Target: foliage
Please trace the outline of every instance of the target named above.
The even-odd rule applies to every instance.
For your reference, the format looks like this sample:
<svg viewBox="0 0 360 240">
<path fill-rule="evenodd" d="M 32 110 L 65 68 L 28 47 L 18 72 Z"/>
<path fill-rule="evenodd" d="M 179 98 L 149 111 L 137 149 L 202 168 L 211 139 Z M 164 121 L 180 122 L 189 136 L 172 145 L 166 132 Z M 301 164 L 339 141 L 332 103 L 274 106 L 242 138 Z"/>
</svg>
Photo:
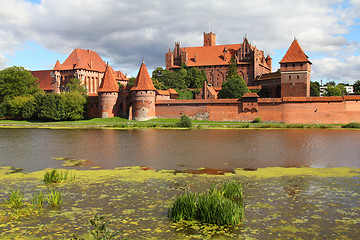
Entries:
<svg viewBox="0 0 360 240">
<path fill-rule="evenodd" d="M 52 169 L 54 170 L 47 171 L 44 175 L 43 181 L 46 183 L 58 183 L 65 180 L 73 180 L 74 178 L 74 176 L 70 174 L 66 171 L 59 171 L 56 169 Z"/>
<path fill-rule="evenodd" d="M 311 81 L 310 84 L 310 96 L 320 96 L 320 83 L 316 81 L 314 82 Z"/>
<path fill-rule="evenodd" d="M 172 71 L 159 67 L 154 70 L 152 74 L 152 78 L 153 82 L 158 82 L 161 84 L 161 88 L 164 89 L 174 88 L 175 89 L 202 88 L 204 82 L 206 79 L 206 75 L 204 71 L 197 68 L 189 68 L 185 65 L 181 65 L 183 66 L 178 70 Z"/>
<path fill-rule="evenodd" d="M 345 86 L 339 85 L 335 86 L 331 85 L 327 85 L 326 89 L 325 87 L 325 92 L 324 96 L 340 96 L 345 95 L 346 91 L 344 87 Z"/>
<path fill-rule="evenodd" d="M 46 201 L 50 206 L 55 207 L 60 207 L 62 203 L 62 199 L 61 192 L 55 190 L 51 190 L 46 197 Z"/>
<path fill-rule="evenodd" d="M 51 93 L 49 94 L 37 95 L 35 99 L 38 107 L 37 112 L 37 118 L 41 120 L 50 121 L 56 121 L 65 119 L 65 105 L 63 101 L 61 94 Z"/>
<path fill-rule="evenodd" d="M 260 117 L 256 117 L 252 122 L 253 123 L 261 123 L 262 121 Z"/>
<path fill-rule="evenodd" d="M 190 118 L 184 114 L 181 117 L 180 121 L 175 124 L 177 126 L 175 127 L 186 128 L 191 128 L 192 126 L 192 122 Z"/>
<path fill-rule="evenodd" d="M 173 204 L 168 213 L 169 218 L 175 222 L 184 220 L 191 221 L 198 221 L 202 223 L 207 223 L 221 225 L 236 225 L 240 223 L 243 217 L 244 212 L 242 186 L 241 184 L 235 181 L 226 182 L 219 186 L 213 184 L 209 192 L 197 194 L 187 192 L 183 195 L 177 196 Z"/>
<path fill-rule="evenodd" d="M 85 105 L 87 101 L 85 96 L 83 95 L 79 92 L 72 92 L 68 93 L 62 93 L 61 96 L 65 106 L 65 111 L 64 120 L 80 120 L 84 118 L 85 112 Z"/>
<path fill-rule="evenodd" d="M 86 95 L 87 93 L 87 89 L 85 85 L 83 84 L 81 84 L 81 80 L 77 78 L 71 78 L 69 82 L 66 85 L 66 87 L 70 93 L 75 92 L 82 94 L 82 95 Z"/>
<path fill-rule="evenodd" d="M 360 80 L 358 80 L 353 84 L 354 92 L 356 94 L 360 94 Z"/>
<path fill-rule="evenodd" d="M 129 79 L 128 86 L 131 87 L 134 85 L 136 78 L 134 77 L 130 78 Z"/>
<path fill-rule="evenodd" d="M 194 99 L 194 95 L 193 91 L 187 90 L 174 89 L 178 92 L 179 96 L 177 99 Z"/>
<path fill-rule="evenodd" d="M 43 206 L 43 205 L 45 201 L 45 195 L 44 197 L 43 192 L 40 191 L 40 192 L 33 194 L 31 200 L 31 204 L 36 207 L 40 207 Z"/>
<path fill-rule="evenodd" d="M 325 82 L 324 86 L 336 86 L 336 85 L 335 81 L 330 81 L 326 83 Z"/>
<path fill-rule="evenodd" d="M 19 189 L 13 189 L 9 194 L 9 199 L 7 201 L 8 204 L 13 207 L 18 208 L 22 206 L 23 204 L 23 193 L 21 193 Z"/>
<path fill-rule="evenodd" d="M 347 124 L 341 127 L 345 128 L 360 128 L 360 123 L 356 122 L 352 122 Z"/>
<path fill-rule="evenodd" d="M 229 68 L 227 74 L 226 81 L 223 82 L 222 87 L 222 88 L 219 93 L 218 97 L 221 98 L 241 98 L 245 93 L 250 92 L 245 82 L 242 77 L 238 75 L 237 71 L 236 62 L 235 58 L 231 58 L 229 62 Z"/>
<path fill-rule="evenodd" d="M 39 87 L 38 79 L 33 76 L 29 71 L 22 67 L 13 66 L 0 71 L 0 103 L 3 102 L 5 98 L 11 99 L 18 96 L 29 96 L 41 91 Z"/>
</svg>

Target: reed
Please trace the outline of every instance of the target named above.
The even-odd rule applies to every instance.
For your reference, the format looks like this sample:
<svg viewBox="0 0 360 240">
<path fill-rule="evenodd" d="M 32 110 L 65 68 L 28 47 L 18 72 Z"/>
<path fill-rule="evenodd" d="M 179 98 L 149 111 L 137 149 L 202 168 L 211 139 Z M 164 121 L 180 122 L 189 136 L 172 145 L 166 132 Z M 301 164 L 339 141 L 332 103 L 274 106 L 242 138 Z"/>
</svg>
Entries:
<svg viewBox="0 0 360 240">
<path fill-rule="evenodd" d="M 208 192 L 198 194 L 186 192 L 185 194 L 177 196 L 171 208 L 169 209 L 168 216 L 172 221 L 176 222 L 184 220 L 191 221 L 198 221 L 202 223 L 207 223 L 221 225 L 236 225 L 241 222 L 244 214 L 243 193 L 242 185 L 234 180 L 230 182 L 226 182 L 220 185 L 213 184 Z"/>
<path fill-rule="evenodd" d="M 8 204 L 12 207 L 18 208 L 22 206 L 23 204 L 23 193 L 18 189 L 14 189 L 10 191 L 9 195 L 9 199 L 7 201 Z"/>
<path fill-rule="evenodd" d="M 33 194 L 31 198 L 31 202 L 30 200 L 32 206 L 37 207 L 42 207 L 45 201 L 45 196 L 44 198 L 43 192 L 40 192 Z"/>
<path fill-rule="evenodd" d="M 46 183 L 58 183 L 65 180 L 73 180 L 75 177 L 67 172 L 68 171 L 59 171 L 56 169 L 52 169 L 54 170 L 47 171 L 44 175 L 43 181 Z"/>
<path fill-rule="evenodd" d="M 46 197 L 46 201 L 50 206 L 55 207 L 60 207 L 62 203 L 62 199 L 61 192 L 55 190 L 51 190 Z"/>
</svg>

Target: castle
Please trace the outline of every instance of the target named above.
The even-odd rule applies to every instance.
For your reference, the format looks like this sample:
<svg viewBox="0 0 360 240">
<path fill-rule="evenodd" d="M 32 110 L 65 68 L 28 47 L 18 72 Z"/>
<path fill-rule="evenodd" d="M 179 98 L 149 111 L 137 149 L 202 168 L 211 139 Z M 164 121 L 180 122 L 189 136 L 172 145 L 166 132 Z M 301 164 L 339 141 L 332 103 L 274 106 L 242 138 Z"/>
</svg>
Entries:
<svg viewBox="0 0 360 240">
<path fill-rule="evenodd" d="M 138 121 L 142 121 L 157 117 L 168 118 L 179 118 L 183 113 L 194 119 L 225 121 L 251 121 L 258 117 L 265 121 L 272 121 L 292 123 L 346 123 L 360 120 L 360 96 L 326 97 L 310 97 L 310 83 L 311 63 L 296 39 L 294 40 L 280 63 L 280 70 L 272 73 L 272 60 L 270 56 L 265 57 L 264 52 L 251 45 L 245 37 L 242 44 L 215 45 L 216 35 L 211 33 L 204 33 L 204 46 L 180 48 L 180 43 L 175 43 L 175 48 L 173 52 L 169 51 L 165 54 L 167 70 L 178 70 L 183 62 L 188 67 L 197 67 L 203 69 L 207 76 L 207 81 L 201 92 L 201 99 L 176 100 L 177 94 L 175 90 L 156 90 L 153 84 L 144 62 L 142 63 L 134 84 L 131 88 L 128 84 L 129 79 L 119 71 L 115 71 L 94 52 L 89 50 L 75 49 L 62 65 L 58 60 L 52 70 L 38 71 L 32 71 L 33 75 L 39 78 L 41 88 L 48 92 L 59 92 L 67 90 L 66 85 L 71 78 L 76 77 L 85 85 L 89 93 L 89 106 L 88 113 L 89 117 L 108 117 L 121 116 Z M 238 71 L 250 88 L 259 89 L 265 94 L 265 98 L 261 98 L 255 93 L 247 93 L 240 99 L 216 99 L 217 94 L 226 78 L 229 61 L 232 57 L 236 60 Z"/>
</svg>

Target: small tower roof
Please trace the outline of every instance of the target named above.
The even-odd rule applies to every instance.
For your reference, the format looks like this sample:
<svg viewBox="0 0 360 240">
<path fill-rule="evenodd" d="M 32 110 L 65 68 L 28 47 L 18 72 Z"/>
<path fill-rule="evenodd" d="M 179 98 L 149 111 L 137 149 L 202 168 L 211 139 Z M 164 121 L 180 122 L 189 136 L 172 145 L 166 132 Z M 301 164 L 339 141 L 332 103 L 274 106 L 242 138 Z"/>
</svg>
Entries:
<svg viewBox="0 0 360 240">
<path fill-rule="evenodd" d="M 141 66 L 138 74 L 133 86 L 130 90 L 132 91 L 137 90 L 156 90 L 153 84 L 147 69 L 145 63 L 143 62 Z"/>
<path fill-rule="evenodd" d="M 114 76 L 114 73 L 110 66 L 107 64 L 103 78 L 99 88 L 98 87 L 98 92 L 115 92 L 119 91 L 119 86 Z"/>
<path fill-rule="evenodd" d="M 286 63 L 303 62 L 309 62 L 311 65 L 311 63 L 308 58 L 308 57 L 304 52 L 296 39 L 292 42 L 292 43 L 287 52 L 283 58 L 280 62 L 281 63 Z"/>
<path fill-rule="evenodd" d="M 61 67 L 61 65 L 59 61 L 60 60 L 57 60 L 55 65 L 53 69 L 53 71 L 59 71 Z"/>
</svg>

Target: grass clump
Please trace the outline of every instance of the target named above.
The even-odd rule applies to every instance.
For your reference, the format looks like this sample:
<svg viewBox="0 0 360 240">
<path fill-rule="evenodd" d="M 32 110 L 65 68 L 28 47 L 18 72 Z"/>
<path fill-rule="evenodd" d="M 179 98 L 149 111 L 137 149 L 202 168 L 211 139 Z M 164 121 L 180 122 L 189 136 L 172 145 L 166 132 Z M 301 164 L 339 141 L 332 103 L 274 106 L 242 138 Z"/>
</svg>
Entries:
<svg viewBox="0 0 360 240">
<path fill-rule="evenodd" d="M 43 192 L 40 192 L 33 194 L 31 198 L 31 202 L 30 200 L 32 206 L 37 207 L 42 207 L 45 201 L 45 195 L 44 197 Z"/>
<path fill-rule="evenodd" d="M 61 192 L 55 190 L 51 190 L 47 196 L 46 197 L 46 202 L 52 207 L 60 207 L 62 203 L 62 199 Z"/>
<path fill-rule="evenodd" d="M 192 122 L 190 118 L 184 114 L 181 117 L 180 121 L 175 123 L 176 128 L 177 127 L 184 128 L 191 128 L 192 126 Z"/>
<path fill-rule="evenodd" d="M 44 175 L 43 181 L 46 183 L 58 183 L 62 181 L 69 180 L 73 180 L 74 178 L 74 176 L 73 176 L 66 171 L 59 171 L 56 169 L 52 169 L 54 170 L 47 171 Z"/>
<path fill-rule="evenodd" d="M 356 122 L 352 122 L 347 124 L 343 126 L 341 127 L 343 128 L 360 128 L 360 123 Z"/>
<path fill-rule="evenodd" d="M 9 199 L 7 201 L 8 204 L 12 207 L 18 208 L 22 206 L 23 204 L 23 193 L 18 189 L 14 189 L 10 191 L 9 195 Z"/>
<path fill-rule="evenodd" d="M 168 217 L 175 222 L 184 220 L 191 221 L 198 221 L 202 223 L 206 223 L 220 225 L 238 225 L 241 221 L 243 217 L 244 211 L 242 185 L 236 181 L 229 182 L 226 182 L 220 185 L 212 184 L 210 191 L 203 193 L 190 193 L 188 192 L 182 195 L 177 196 L 173 204 L 168 213 Z"/>
</svg>

